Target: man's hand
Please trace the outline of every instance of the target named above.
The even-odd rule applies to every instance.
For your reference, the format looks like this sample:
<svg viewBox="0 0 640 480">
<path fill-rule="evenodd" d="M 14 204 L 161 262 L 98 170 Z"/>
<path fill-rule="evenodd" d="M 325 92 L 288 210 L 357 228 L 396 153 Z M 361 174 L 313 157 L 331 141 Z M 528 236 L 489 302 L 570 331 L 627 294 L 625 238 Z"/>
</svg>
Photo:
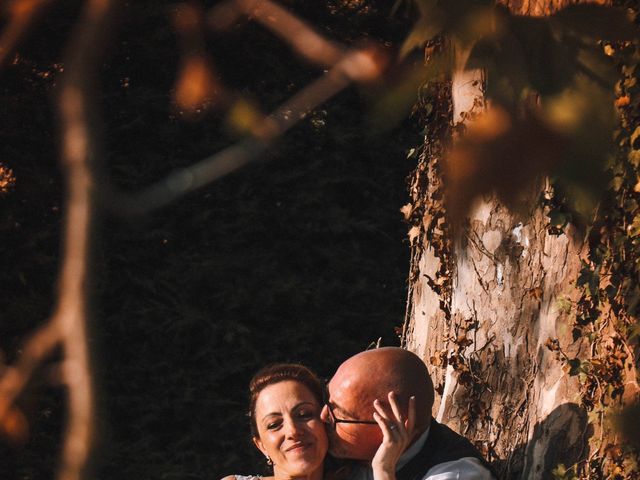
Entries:
<svg viewBox="0 0 640 480">
<path fill-rule="evenodd" d="M 395 473 L 397 462 L 409 445 L 413 437 L 415 420 L 415 397 L 410 397 L 406 420 L 400 410 L 394 392 L 389 392 L 388 399 L 391 411 L 378 400 L 374 400 L 374 419 L 378 424 L 383 434 L 383 440 L 372 460 L 372 467 L 375 480 L 395 480 Z"/>
</svg>

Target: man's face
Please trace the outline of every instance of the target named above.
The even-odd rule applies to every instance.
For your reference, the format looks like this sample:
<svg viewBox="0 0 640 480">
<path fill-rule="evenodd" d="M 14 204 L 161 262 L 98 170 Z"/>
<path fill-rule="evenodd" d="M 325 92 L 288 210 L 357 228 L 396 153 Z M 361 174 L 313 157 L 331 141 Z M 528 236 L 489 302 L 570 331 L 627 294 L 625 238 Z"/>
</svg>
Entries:
<svg viewBox="0 0 640 480">
<path fill-rule="evenodd" d="M 355 376 L 349 376 L 347 372 L 343 372 L 339 369 L 328 385 L 328 405 L 325 405 L 321 413 L 321 418 L 328 426 L 329 444 L 329 451 L 334 457 L 371 461 L 382 441 L 382 433 L 377 424 L 356 424 L 339 422 L 334 423 L 329 410 L 329 405 L 336 419 L 373 421 L 373 401 L 376 395 L 367 386 L 365 382 Z"/>
</svg>

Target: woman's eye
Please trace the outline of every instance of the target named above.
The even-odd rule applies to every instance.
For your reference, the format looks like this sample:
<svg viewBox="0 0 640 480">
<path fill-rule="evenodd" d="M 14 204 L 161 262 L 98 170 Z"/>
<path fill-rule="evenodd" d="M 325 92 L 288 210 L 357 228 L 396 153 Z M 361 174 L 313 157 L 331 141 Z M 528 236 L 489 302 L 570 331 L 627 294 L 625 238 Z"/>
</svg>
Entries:
<svg viewBox="0 0 640 480">
<path fill-rule="evenodd" d="M 302 410 L 304 411 L 300 411 L 298 414 L 299 417 L 305 419 L 309 419 L 314 417 L 314 412 L 312 411 Z"/>
<path fill-rule="evenodd" d="M 273 430 L 277 429 L 280 425 L 280 422 L 271 422 L 273 423 L 268 423 L 266 427 L 269 430 Z"/>
</svg>

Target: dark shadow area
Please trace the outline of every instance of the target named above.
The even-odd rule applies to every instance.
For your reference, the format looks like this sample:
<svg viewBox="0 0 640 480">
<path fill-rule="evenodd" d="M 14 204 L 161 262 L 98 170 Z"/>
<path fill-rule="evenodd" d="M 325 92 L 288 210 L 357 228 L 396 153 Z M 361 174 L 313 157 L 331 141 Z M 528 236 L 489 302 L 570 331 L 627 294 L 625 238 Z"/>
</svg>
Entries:
<svg viewBox="0 0 640 480">
<path fill-rule="evenodd" d="M 368 106 L 361 92 L 353 87 L 320 107 L 289 132 L 261 160 L 146 217 L 128 221 L 112 216 L 101 217 L 92 267 L 95 284 L 91 342 L 99 404 L 99 443 L 92 479 L 188 479 L 215 480 L 232 473 L 261 473 L 264 461 L 251 443 L 246 409 L 248 380 L 262 365 L 277 361 L 303 362 L 323 376 L 330 376 L 340 362 L 382 336 L 384 345 L 395 345 L 404 314 L 409 251 L 400 207 L 407 202 L 405 179 L 415 164 L 405 153 L 422 139 L 412 121 L 387 134 L 372 135 L 367 124 Z M 0 198 L 0 285 L 0 361 L 11 363 L 20 353 L 20 344 L 52 311 L 58 265 L 64 188 L 58 166 L 57 122 L 52 103 L 61 71 L 62 52 L 81 2 L 55 2 L 10 65 L 0 72 L 0 163 L 15 173 L 15 186 Z M 172 105 L 172 94 L 181 54 L 171 19 L 175 1 L 123 2 L 121 20 L 109 60 L 101 73 L 99 93 L 108 179 L 120 188 L 132 193 L 162 178 L 172 170 L 188 166 L 236 142 L 219 110 L 204 114 L 197 122 L 184 121 Z M 301 62 L 283 42 L 255 23 L 243 22 L 226 35 L 207 35 L 207 47 L 224 83 L 267 112 L 322 75 L 322 71 Z M 20 404 L 30 432 L 24 444 L 12 446 L 0 438 L 0 475 L 1 479 L 46 480 L 54 477 L 66 412 L 64 390 L 51 382 L 49 369 L 44 368 Z M 366 1 L 367 9 L 338 7 L 336 2 L 290 2 L 289 7 L 330 38 L 349 44 L 364 36 L 388 45 L 405 37 L 402 24 L 388 19 L 389 2 Z"/>
<path fill-rule="evenodd" d="M 587 413 L 575 403 L 566 403 L 557 407 L 542 421 L 535 425 L 532 439 L 527 443 L 516 446 L 509 458 L 493 461 L 492 465 L 503 480 L 529 479 L 553 479 L 552 471 L 560 464 L 569 467 L 577 463 L 586 461 L 588 453 L 588 441 L 593 432 L 587 421 Z"/>
</svg>

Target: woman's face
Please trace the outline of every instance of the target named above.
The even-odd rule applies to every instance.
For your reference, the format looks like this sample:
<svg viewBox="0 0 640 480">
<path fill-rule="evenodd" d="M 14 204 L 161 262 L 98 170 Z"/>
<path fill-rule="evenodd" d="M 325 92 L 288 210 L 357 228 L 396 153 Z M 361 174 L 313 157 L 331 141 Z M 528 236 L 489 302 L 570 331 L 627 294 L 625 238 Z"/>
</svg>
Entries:
<svg viewBox="0 0 640 480">
<path fill-rule="evenodd" d="M 274 465 L 274 473 L 281 477 L 307 476 L 321 468 L 328 448 L 328 442 L 324 424 L 320 419 L 321 407 L 309 389 L 302 383 L 292 380 L 286 380 L 265 387 L 258 396 L 255 409 L 255 417 L 259 436 L 253 438 L 254 442 L 263 454 L 270 457 Z"/>
</svg>

